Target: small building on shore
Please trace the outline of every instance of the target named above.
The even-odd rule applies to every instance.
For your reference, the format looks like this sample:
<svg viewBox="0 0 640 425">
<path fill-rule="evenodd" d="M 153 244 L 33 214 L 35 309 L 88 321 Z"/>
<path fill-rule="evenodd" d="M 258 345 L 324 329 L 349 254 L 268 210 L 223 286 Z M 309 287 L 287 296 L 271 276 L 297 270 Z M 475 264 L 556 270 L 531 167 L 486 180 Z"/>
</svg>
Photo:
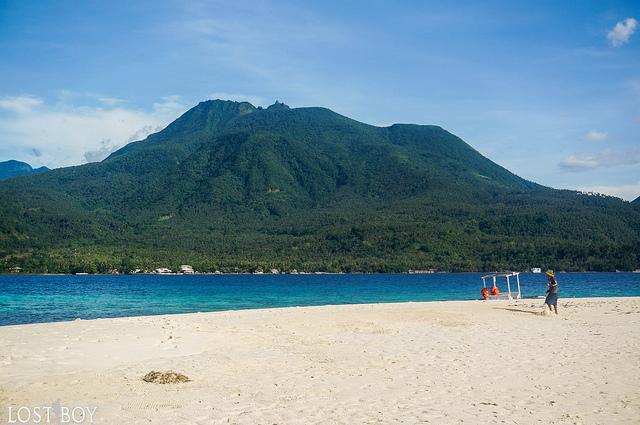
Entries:
<svg viewBox="0 0 640 425">
<path fill-rule="evenodd" d="M 435 270 L 431 269 L 426 269 L 422 270 L 409 270 L 408 273 L 411 274 L 434 274 L 435 272 Z"/>
<path fill-rule="evenodd" d="M 155 269 L 155 272 L 158 274 L 169 274 L 173 273 L 172 270 L 164 267 L 159 268 Z"/>
<path fill-rule="evenodd" d="M 194 274 L 194 270 L 192 266 L 190 265 L 181 265 L 180 268 L 180 273 L 185 274 Z"/>
</svg>

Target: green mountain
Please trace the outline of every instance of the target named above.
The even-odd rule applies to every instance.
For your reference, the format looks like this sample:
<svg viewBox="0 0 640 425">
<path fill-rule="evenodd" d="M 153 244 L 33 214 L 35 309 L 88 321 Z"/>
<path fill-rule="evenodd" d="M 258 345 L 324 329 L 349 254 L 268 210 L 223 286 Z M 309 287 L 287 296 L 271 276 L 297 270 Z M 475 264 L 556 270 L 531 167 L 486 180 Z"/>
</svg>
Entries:
<svg viewBox="0 0 640 425">
<path fill-rule="evenodd" d="M 0 162 L 0 180 L 6 179 L 23 175 L 41 173 L 50 170 L 46 167 L 41 167 L 34 169 L 29 164 L 22 162 L 14 160 L 9 160 L 7 161 Z"/>
<path fill-rule="evenodd" d="M 51 272 L 125 270 L 189 264 L 200 270 L 252 271 L 256 268 L 309 271 L 405 271 L 409 269 L 470 270 L 523 269 L 533 266 L 569 270 L 630 269 L 640 267 L 640 212 L 617 198 L 590 196 L 547 188 L 525 180 L 485 158 L 459 138 L 437 126 L 399 124 L 375 128 L 321 108 L 290 108 L 279 102 L 263 110 L 245 102 L 213 101 L 200 103 L 164 129 L 142 141 L 129 144 L 101 162 L 0 182 L 0 268 L 19 266 L 27 270 Z"/>
</svg>

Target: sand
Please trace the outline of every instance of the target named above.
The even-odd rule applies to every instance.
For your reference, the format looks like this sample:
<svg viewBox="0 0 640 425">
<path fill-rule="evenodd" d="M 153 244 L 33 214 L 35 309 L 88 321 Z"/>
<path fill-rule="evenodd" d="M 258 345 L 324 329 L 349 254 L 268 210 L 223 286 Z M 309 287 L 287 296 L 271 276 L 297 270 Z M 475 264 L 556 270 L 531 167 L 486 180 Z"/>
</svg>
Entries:
<svg viewBox="0 0 640 425">
<path fill-rule="evenodd" d="M 518 424 L 637 424 L 640 419 L 640 298 L 613 298 L 605 299 L 560 299 L 560 316 L 540 316 L 542 301 L 440 302 L 310 307 L 110 319 L 0 327 L 0 423 L 7 423 L 8 407 L 53 405 L 97 407 L 93 423 L 106 424 L 419 424 L 495 423 Z M 143 382 L 142 377 L 152 371 L 173 371 L 187 376 L 190 382 L 162 384 Z"/>
</svg>

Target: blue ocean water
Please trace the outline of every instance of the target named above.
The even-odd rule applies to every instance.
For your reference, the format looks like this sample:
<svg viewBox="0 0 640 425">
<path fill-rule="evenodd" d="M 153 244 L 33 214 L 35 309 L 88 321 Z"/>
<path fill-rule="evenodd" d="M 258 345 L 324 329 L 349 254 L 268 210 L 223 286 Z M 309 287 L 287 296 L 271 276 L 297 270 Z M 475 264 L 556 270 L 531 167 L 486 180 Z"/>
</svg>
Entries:
<svg viewBox="0 0 640 425">
<path fill-rule="evenodd" d="M 309 275 L 88 275 L 77 276 L 0 275 L 0 325 L 5 325 L 85 319 L 130 316 L 315 305 L 423 301 L 479 299 L 482 282 L 478 273 L 457 274 Z M 559 273 L 558 278 L 561 298 L 575 297 L 640 296 L 640 273 Z M 544 296 L 546 278 L 544 274 L 525 273 L 520 275 L 523 296 Z M 501 291 L 506 291 L 506 285 L 501 283 Z"/>
</svg>

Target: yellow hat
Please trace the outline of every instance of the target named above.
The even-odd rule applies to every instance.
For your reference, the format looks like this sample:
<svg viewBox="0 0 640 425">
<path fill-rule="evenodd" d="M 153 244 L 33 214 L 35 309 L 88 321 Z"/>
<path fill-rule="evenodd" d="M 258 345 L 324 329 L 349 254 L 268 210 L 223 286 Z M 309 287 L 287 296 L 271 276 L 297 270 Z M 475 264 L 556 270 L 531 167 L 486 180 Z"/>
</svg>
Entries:
<svg viewBox="0 0 640 425">
<path fill-rule="evenodd" d="M 553 271 L 547 271 L 546 274 L 551 277 L 554 277 L 554 275 Z"/>
</svg>

